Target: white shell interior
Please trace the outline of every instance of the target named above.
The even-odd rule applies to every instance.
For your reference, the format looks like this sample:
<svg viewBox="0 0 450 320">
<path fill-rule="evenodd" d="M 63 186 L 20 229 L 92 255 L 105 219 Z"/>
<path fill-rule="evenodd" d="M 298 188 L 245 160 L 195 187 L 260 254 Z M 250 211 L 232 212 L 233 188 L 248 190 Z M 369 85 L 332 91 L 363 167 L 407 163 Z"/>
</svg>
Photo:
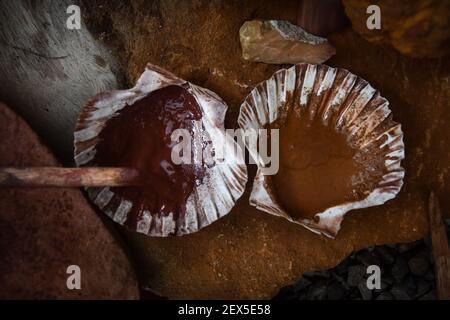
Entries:
<svg viewBox="0 0 450 320">
<path fill-rule="evenodd" d="M 325 125 L 334 114 L 336 130 L 347 134 L 359 149 L 365 148 L 376 142 L 384 141 L 379 148 L 388 147 L 383 154 L 386 173 L 375 189 L 360 201 L 344 203 L 327 209 L 315 215 L 316 220 L 304 219 L 294 220 L 278 203 L 266 176 L 259 169 L 255 178 L 250 199 L 251 204 L 261 210 L 299 224 L 316 233 L 321 233 L 330 237 L 336 237 L 345 214 L 351 210 L 380 205 L 395 197 L 402 187 L 404 171 L 400 163 L 404 156 L 403 135 L 400 124 L 393 122 L 388 101 L 379 94 L 369 83 L 346 70 L 322 65 L 299 64 L 287 69 L 281 69 L 269 79 L 257 85 L 242 103 L 238 123 L 241 128 L 258 130 L 291 112 L 297 112 L 304 108 L 313 116 L 319 116 Z M 261 169 L 264 165 L 256 149 L 247 144 L 250 153 Z M 288 110 L 288 99 L 294 99 L 293 110 Z"/>
<path fill-rule="evenodd" d="M 158 236 L 181 235 L 192 233 L 208 225 L 227 214 L 232 208 L 239 197 L 243 194 L 247 180 L 247 170 L 238 145 L 224 133 L 224 119 L 227 108 L 226 103 L 214 93 L 178 78 L 167 71 L 149 64 L 134 87 L 128 90 L 113 91 L 99 94 L 89 101 L 80 115 L 74 135 L 75 154 L 74 158 L 77 166 L 91 166 L 95 157 L 99 134 L 109 119 L 126 106 L 131 105 L 156 90 L 172 85 L 181 85 L 189 91 L 195 98 L 202 112 L 202 123 L 212 142 L 213 148 L 232 143 L 238 152 L 228 161 L 222 163 L 216 161 L 215 165 L 206 169 L 206 173 L 202 183 L 196 186 L 186 202 L 186 214 L 176 220 L 172 214 L 165 216 L 157 212 L 144 211 L 135 231 L 151 236 Z M 104 212 L 112 219 L 120 224 L 124 224 L 134 204 L 127 199 L 123 199 L 108 187 L 101 188 L 87 188 L 89 198 Z"/>
</svg>

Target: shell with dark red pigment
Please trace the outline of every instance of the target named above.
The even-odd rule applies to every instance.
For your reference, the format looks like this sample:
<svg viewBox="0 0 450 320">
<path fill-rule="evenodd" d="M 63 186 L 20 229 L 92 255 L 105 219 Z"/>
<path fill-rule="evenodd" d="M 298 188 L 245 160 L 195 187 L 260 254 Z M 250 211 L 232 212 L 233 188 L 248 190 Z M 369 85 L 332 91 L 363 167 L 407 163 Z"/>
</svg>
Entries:
<svg viewBox="0 0 450 320">
<path fill-rule="evenodd" d="M 99 94 L 87 103 L 79 117 L 74 136 L 75 160 L 77 166 L 95 166 L 96 148 L 100 134 L 108 120 L 117 115 L 119 111 L 147 96 L 151 93 L 169 86 L 182 86 L 195 100 L 200 108 L 202 115 L 201 121 L 212 142 L 213 148 L 225 145 L 240 147 L 224 132 L 224 119 L 227 108 L 225 102 L 214 93 L 179 78 L 167 71 L 149 64 L 134 87 L 130 89 L 112 91 Z M 208 225 L 227 214 L 233 207 L 237 199 L 243 194 L 247 178 L 247 170 L 244 162 L 241 158 L 241 152 L 236 152 L 235 159 L 206 168 L 206 172 L 202 183 L 195 186 L 185 205 L 185 214 L 175 218 L 173 214 L 164 215 L 159 212 L 151 212 L 147 210 L 140 211 L 135 231 L 151 236 L 158 236 L 181 235 L 192 233 Z M 130 216 L 134 203 L 128 199 L 123 198 L 108 187 L 87 189 L 90 200 L 112 219 L 119 224 L 126 224 L 127 219 L 137 219 Z"/>
<path fill-rule="evenodd" d="M 250 199 L 251 204 L 261 210 L 299 224 L 314 232 L 333 237 L 337 236 L 343 216 L 351 210 L 380 205 L 395 197 L 402 187 L 404 171 L 400 163 L 404 156 L 403 135 L 400 124 L 393 121 L 388 101 L 366 81 L 346 70 L 322 65 L 299 64 L 287 69 L 281 69 L 270 78 L 255 87 L 242 104 L 238 121 L 241 128 L 257 130 L 285 117 L 290 106 L 306 110 L 311 117 L 319 117 L 325 125 L 330 125 L 347 136 L 358 149 L 376 148 L 381 155 L 380 161 L 384 167 L 384 174 L 373 190 L 368 190 L 366 197 L 359 201 L 342 203 L 315 214 L 314 219 L 295 219 L 288 214 L 278 202 L 268 178 L 259 169 L 255 178 Z M 255 147 L 247 145 L 250 153 L 261 169 L 264 165 Z"/>
</svg>

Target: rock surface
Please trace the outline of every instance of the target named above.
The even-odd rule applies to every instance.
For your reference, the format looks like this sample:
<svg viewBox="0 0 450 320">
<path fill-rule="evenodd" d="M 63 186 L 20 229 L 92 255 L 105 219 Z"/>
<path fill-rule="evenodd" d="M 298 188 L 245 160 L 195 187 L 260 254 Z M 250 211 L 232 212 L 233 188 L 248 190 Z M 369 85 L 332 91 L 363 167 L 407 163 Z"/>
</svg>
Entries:
<svg viewBox="0 0 450 320">
<path fill-rule="evenodd" d="M 120 82 L 116 76 L 117 64 L 107 50 L 98 44 L 83 23 L 80 30 L 70 30 L 66 28 L 66 21 L 70 15 L 66 13 L 69 6 L 78 2 L 71 0 L 50 1 L 43 0 L 41 1 L 0 1 L 0 83 L 0 99 L 25 118 L 60 158 L 69 164 L 73 163 L 73 130 L 79 113 L 86 100 L 100 91 L 117 88 Z"/>
<path fill-rule="evenodd" d="M 443 56 L 450 53 L 450 2 L 446 0 L 417 0 L 413 1 L 407 0 L 343 0 L 346 12 L 352 23 L 353 28 L 368 41 L 381 44 L 390 44 L 400 52 L 406 55 L 414 57 L 425 57 L 434 58 Z M 366 13 L 367 7 L 371 5 L 379 5 L 381 12 L 381 30 L 371 30 L 367 28 L 366 23 L 369 14 Z"/>
<path fill-rule="evenodd" d="M 314 0 L 299 0 L 298 11 L 297 24 L 312 34 L 325 37 L 332 33 L 340 30 L 349 25 L 351 23 L 346 16 L 344 8 L 341 0 L 324 0 L 320 1 Z"/>
<path fill-rule="evenodd" d="M 6 188 L 0 190 L 0 299 L 138 299 L 139 293 L 135 273 L 123 248 L 111 234 L 78 189 L 20 189 Z M 0 166 L 58 166 L 59 164 L 26 123 L 4 105 L 0 103 Z M 78 265 L 81 269 L 81 290 L 69 290 L 65 284 L 69 275 L 65 272 L 69 265 Z"/>
<path fill-rule="evenodd" d="M 450 193 L 449 175 L 450 165 L 450 142 L 448 102 L 450 98 L 449 77 L 450 64 L 448 60 L 420 61 L 401 56 L 395 51 L 368 43 L 349 29 L 330 37 L 330 41 L 337 49 L 337 53 L 329 62 L 331 66 L 344 67 L 366 79 L 390 101 L 395 120 L 402 123 L 405 134 L 406 160 L 403 164 L 406 169 L 405 185 L 397 198 L 383 206 L 352 212 L 347 216 L 340 234 L 335 240 L 324 239 L 286 221 L 260 212 L 248 205 L 248 194 L 243 196 L 230 214 L 202 231 L 182 238 L 154 239 L 128 233 L 128 241 L 138 262 L 140 275 L 143 283 L 162 295 L 174 298 L 270 298 L 282 287 L 295 280 L 305 271 L 333 267 L 353 251 L 370 245 L 399 242 L 408 242 L 423 237 L 428 231 L 425 204 L 429 189 L 433 188 L 441 199 L 443 212 L 450 212 L 450 198 L 441 196 Z M 272 65 L 242 61 L 238 33 L 243 22 L 257 18 L 296 21 L 297 1 L 248 1 L 244 7 L 240 1 L 131 1 L 89 1 L 84 2 L 83 12 L 88 15 L 87 22 L 114 50 L 122 62 L 131 84 L 141 73 L 148 61 L 159 65 L 190 81 L 213 90 L 230 105 L 225 124 L 230 128 L 235 127 L 241 101 L 255 84 L 268 78 L 279 67 Z"/>
<path fill-rule="evenodd" d="M 276 64 L 294 64 L 303 62 L 317 64 L 325 62 L 335 53 L 335 49 L 328 43 L 327 39 L 310 34 L 300 27 L 292 24 L 286 21 L 268 20 L 267 21 L 253 20 L 244 23 L 239 31 L 240 40 L 242 51 L 242 56 L 245 60 L 258 62 L 262 62 Z"/>
</svg>

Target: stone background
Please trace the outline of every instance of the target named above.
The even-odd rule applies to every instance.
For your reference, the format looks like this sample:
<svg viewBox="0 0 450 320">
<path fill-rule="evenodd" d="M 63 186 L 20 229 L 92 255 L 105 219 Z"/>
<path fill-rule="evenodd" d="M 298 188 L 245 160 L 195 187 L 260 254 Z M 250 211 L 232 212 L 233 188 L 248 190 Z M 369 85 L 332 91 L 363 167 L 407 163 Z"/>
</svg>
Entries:
<svg viewBox="0 0 450 320">
<path fill-rule="evenodd" d="M 248 206 L 248 193 L 243 196 L 229 215 L 197 233 L 179 238 L 158 239 L 145 237 L 122 230 L 137 262 L 141 285 L 169 298 L 270 298 L 282 287 L 294 281 L 305 271 L 328 268 L 336 265 L 353 251 L 372 245 L 413 241 L 427 235 L 426 200 L 431 189 L 436 191 L 446 213 L 450 212 L 449 186 L 450 152 L 449 74 L 450 62 L 448 58 L 420 59 L 404 56 L 388 46 L 370 43 L 348 27 L 329 36 L 338 53 L 326 64 L 344 68 L 366 79 L 390 101 L 395 120 L 401 123 L 405 134 L 406 158 L 403 164 L 406 169 L 405 185 L 397 198 L 382 206 L 352 212 L 347 215 L 339 235 L 335 240 L 320 237 L 283 219 L 270 216 Z M 225 124 L 229 128 L 235 128 L 240 103 L 257 83 L 264 80 L 282 66 L 246 62 L 241 58 L 238 31 L 244 21 L 257 18 L 283 19 L 296 23 L 297 1 L 161 1 L 90 1 L 82 2 L 84 20 L 97 39 L 101 40 L 118 60 L 129 86 L 133 84 L 148 62 L 161 66 L 187 80 L 215 91 L 226 101 L 229 107 Z M 69 159 L 71 127 L 60 123 L 72 124 L 83 100 L 99 89 L 89 65 L 98 61 L 112 75 L 114 60 L 108 57 L 108 51 L 85 50 L 86 58 L 78 63 L 87 69 L 89 76 L 77 78 L 59 91 L 47 91 L 46 81 L 61 83 L 61 79 L 43 75 L 27 78 L 31 71 L 45 69 L 44 63 L 60 63 L 10 48 L 27 66 L 12 73 L 11 56 L 3 57 L 3 65 L 0 59 L 0 80 L 10 84 L 7 91 L 0 91 L 0 99 L 7 99 L 63 157 Z M 77 97 L 72 104 L 47 103 L 73 95 Z M 47 92 L 44 98 L 23 99 L 34 92 Z M 104 83 L 107 90 L 117 86 L 119 82 L 112 80 Z M 58 35 L 64 38 L 68 35 L 59 30 Z"/>
</svg>

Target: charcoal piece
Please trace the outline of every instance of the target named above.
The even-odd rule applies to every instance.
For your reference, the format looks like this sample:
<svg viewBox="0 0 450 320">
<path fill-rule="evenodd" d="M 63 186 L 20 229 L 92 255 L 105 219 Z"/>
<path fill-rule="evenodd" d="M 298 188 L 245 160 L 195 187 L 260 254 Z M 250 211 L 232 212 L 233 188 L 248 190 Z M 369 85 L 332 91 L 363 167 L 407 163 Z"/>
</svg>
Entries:
<svg viewBox="0 0 450 320">
<path fill-rule="evenodd" d="M 302 276 L 296 283 L 292 285 L 292 288 L 296 291 L 302 291 L 308 287 L 311 283 L 312 282 Z"/>
<path fill-rule="evenodd" d="M 417 284 L 413 276 L 411 275 L 407 275 L 401 285 L 406 291 L 409 297 L 414 297 L 416 293 L 417 288 Z"/>
<path fill-rule="evenodd" d="M 370 290 L 365 282 L 360 282 L 358 286 L 359 291 L 363 300 L 371 300 L 372 298 L 372 290 Z"/>
<path fill-rule="evenodd" d="M 391 285 L 393 285 L 395 281 L 394 277 L 392 275 L 386 274 L 387 275 L 382 275 L 382 282 L 386 282 L 386 284 Z"/>
<path fill-rule="evenodd" d="M 436 291 L 434 290 L 432 290 L 430 291 L 419 298 L 418 300 L 436 300 L 437 296 L 436 295 Z"/>
<path fill-rule="evenodd" d="M 416 255 L 410 259 L 409 258 L 408 265 L 410 270 L 414 275 L 421 276 L 425 275 L 429 268 L 429 262 L 425 254 L 420 254 Z"/>
<path fill-rule="evenodd" d="M 396 250 L 386 246 L 379 246 L 375 248 L 375 252 L 384 264 L 391 265 L 395 260 Z"/>
<path fill-rule="evenodd" d="M 398 283 L 402 282 L 404 278 L 408 273 L 408 266 L 405 260 L 400 255 L 395 261 L 395 262 L 391 269 L 391 273 L 397 283 Z"/>
<path fill-rule="evenodd" d="M 347 290 L 349 289 L 349 286 L 347 285 L 347 281 L 342 277 L 335 272 L 332 271 L 331 274 L 332 274 L 332 278 L 333 278 L 339 283 Z"/>
<path fill-rule="evenodd" d="M 356 265 L 348 268 L 347 284 L 350 286 L 356 287 L 360 283 L 364 281 L 365 282 L 366 269 L 364 266 L 360 265 Z"/>
<path fill-rule="evenodd" d="M 434 272 L 431 269 L 425 274 L 424 279 L 431 282 L 434 282 L 435 278 Z"/>
<path fill-rule="evenodd" d="M 374 289 L 375 292 L 379 293 L 384 291 L 390 288 L 392 285 L 394 281 L 395 280 L 391 277 L 390 276 L 386 277 L 383 276 L 380 282 L 380 289 Z"/>
<path fill-rule="evenodd" d="M 403 253 L 407 252 L 413 249 L 418 247 L 422 242 L 420 239 L 419 241 L 417 241 L 409 243 L 402 243 L 397 245 L 397 248 L 398 252 Z"/>
<path fill-rule="evenodd" d="M 357 287 L 353 287 L 348 291 L 348 295 L 347 299 L 350 300 L 361 300 L 361 295 L 358 288 Z"/>
<path fill-rule="evenodd" d="M 293 286 L 285 286 L 287 287 L 283 287 L 273 299 L 274 300 L 296 300 L 299 296 L 295 291 L 293 288 Z"/>
<path fill-rule="evenodd" d="M 381 293 L 377 296 L 376 300 L 394 300 L 394 296 L 389 292 L 387 291 L 385 291 Z"/>
<path fill-rule="evenodd" d="M 307 299 L 310 300 L 325 300 L 327 297 L 327 281 L 325 280 L 318 280 L 310 286 L 309 286 L 307 295 Z"/>
<path fill-rule="evenodd" d="M 316 278 L 329 278 L 331 274 L 330 275 L 330 271 L 326 270 L 319 270 L 315 271 L 305 272 L 303 275 L 303 277 L 306 277 L 311 279 Z"/>
<path fill-rule="evenodd" d="M 340 300 L 344 298 L 346 294 L 346 291 L 343 285 L 336 281 L 334 281 L 328 286 L 327 291 L 327 299 L 330 300 Z"/>
<path fill-rule="evenodd" d="M 428 293 L 433 286 L 433 283 L 425 280 L 423 279 L 418 279 L 417 282 L 417 287 L 416 292 L 414 298 L 417 299 Z"/>
<path fill-rule="evenodd" d="M 406 286 L 402 285 L 394 285 L 390 291 L 393 296 L 394 296 L 396 300 L 411 300 L 411 297 L 408 295 Z"/>
<path fill-rule="evenodd" d="M 361 263 L 365 265 L 366 267 L 371 265 L 375 265 L 379 266 L 381 265 L 381 261 L 378 257 L 378 256 L 368 251 L 364 250 L 363 250 L 356 255 L 356 259 Z"/>
</svg>

